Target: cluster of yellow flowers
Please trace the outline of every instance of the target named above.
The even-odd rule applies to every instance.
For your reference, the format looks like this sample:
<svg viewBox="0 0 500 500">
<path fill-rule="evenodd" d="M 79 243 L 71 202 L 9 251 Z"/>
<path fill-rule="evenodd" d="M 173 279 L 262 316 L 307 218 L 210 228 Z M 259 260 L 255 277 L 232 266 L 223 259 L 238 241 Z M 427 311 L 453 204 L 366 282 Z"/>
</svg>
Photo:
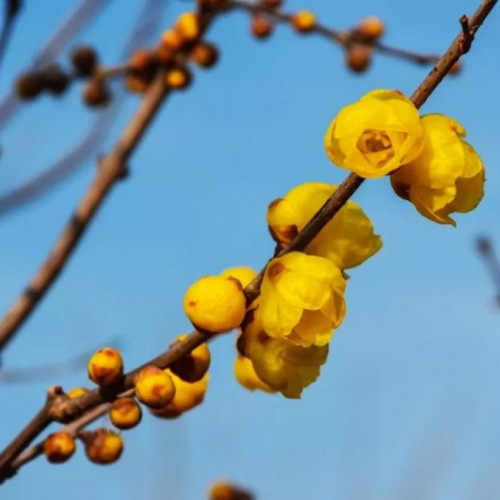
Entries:
<svg viewBox="0 0 500 500">
<path fill-rule="evenodd" d="M 345 317 L 346 270 L 360 265 L 382 248 L 381 238 L 375 234 L 371 221 L 357 204 L 349 200 L 302 252 L 294 251 L 272 259 L 265 270 L 258 298 L 248 305 L 243 290 L 257 274 L 249 268 L 235 268 L 224 271 L 221 275 L 204 277 L 191 286 L 184 297 L 184 310 L 195 327 L 208 333 L 221 333 L 239 328 L 238 355 L 233 369 L 238 382 L 247 389 L 281 393 L 288 398 L 298 398 L 306 387 L 316 380 L 328 354 L 328 344 Z M 464 140 L 465 132 L 459 123 L 443 115 L 433 114 L 421 117 L 413 103 L 399 91 L 376 90 L 341 110 L 328 129 L 325 139 L 326 153 L 334 163 L 365 178 L 377 178 L 391 174 L 391 182 L 397 194 L 413 203 L 423 216 L 440 223 L 455 224 L 450 213 L 471 211 L 482 199 L 485 176 L 482 161 L 472 147 Z M 267 224 L 279 251 L 287 246 L 336 190 L 337 186 L 320 183 L 307 183 L 291 189 L 286 196 L 271 203 L 267 213 Z"/>
<path fill-rule="evenodd" d="M 438 223 L 456 225 L 450 214 L 468 212 L 475 208 L 483 197 L 485 177 L 484 165 L 475 150 L 464 140 L 465 130 L 456 120 L 440 114 L 431 114 L 420 117 L 418 111 L 411 101 L 398 91 L 384 90 L 374 90 L 342 110 L 331 124 L 325 136 L 325 148 L 332 162 L 365 178 L 377 178 L 390 174 L 392 187 L 399 196 L 412 202 L 423 216 Z"/>
</svg>

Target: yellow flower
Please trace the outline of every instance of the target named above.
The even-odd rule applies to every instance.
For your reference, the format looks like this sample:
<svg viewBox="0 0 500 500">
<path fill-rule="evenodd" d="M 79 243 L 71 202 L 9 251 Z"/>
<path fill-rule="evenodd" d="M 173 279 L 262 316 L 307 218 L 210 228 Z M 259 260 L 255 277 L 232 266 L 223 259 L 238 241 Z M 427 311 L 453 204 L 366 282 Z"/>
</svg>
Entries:
<svg viewBox="0 0 500 500">
<path fill-rule="evenodd" d="M 392 186 L 398 195 L 412 202 L 423 216 L 438 223 L 456 225 L 450 214 L 454 212 L 463 213 L 473 210 L 482 199 L 484 192 L 485 173 L 483 164 L 478 154 L 463 138 L 467 134 L 460 123 L 446 116 L 438 114 L 429 114 L 421 118 L 425 133 L 422 153 L 412 162 L 392 174 L 391 179 Z"/>
<path fill-rule="evenodd" d="M 329 223 L 325 226 L 305 249 L 305 253 L 327 258 L 342 269 L 348 269 L 359 265 L 377 252 L 383 246 L 380 236 L 375 234 L 370 220 L 356 203 L 348 201 Z M 291 242 L 295 235 L 304 228 L 306 224 L 336 190 L 338 186 L 321 183 L 305 183 L 294 188 L 283 198 L 275 201 L 268 207 L 267 220 L 271 232 L 276 240 L 284 246 Z"/>
<path fill-rule="evenodd" d="M 159 409 L 153 409 L 152 412 L 155 416 L 166 418 L 174 418 L 189 410 L 199 405 L 203 402 L 208 385 L 209 379 L 209 375 L 207 371 L 202 379 L 194 383 L 187 382 L 178 377 L 168 369 L 164 370 L 172 379 L 176 388 L 174 397 L 167 406 Z"/>
<path fill-rule="evenodd" d="M 328 353 L 328 345 L 320 346 L 301 347 L 283 338 L 273 338 L 267 335 L 262 326 L 259 308 L 253 311 L 252 318 L 244 324 L 245 347 L 245 353 L 251 361 L 258 378 L 272 389 L 281 392 L 286 398 L 300 398 L 303 389 L 311 384 L 318 378 L 321 365 L 325 363 Z"/>
<path fill-rule="evenodd" d="M 344 300 L 345 280 L 340 269 L 327 259 L 298 252 L 292 252 L 281 257 L 271 260 L 267 267 L 262 284 L 259 304 L 263 328 L 268 335 L 275 338 L 283 337 L 296 344 L 305 347 L 313 345 L 325 345 L 332 337 L 334 328 L 338 327 L 344 318 L 346 309 Z"/>
<path fill-rule="evenodd" d="M 212 333 L 220 333 L 227 332 L 239 326 L 243 320 L 246 310 L 246 299 L 240 282 L 235 278 L 220 276 L 206 276 L 195 282 L 186 292 L 183 304 L 185 312 L 195 328 Z"/>
<path fill-rule="evenodd" d="M 260 379 L 256 373 L 251 360 L 245 356 L 238 354 L 234 364 L 234 371 L 235 377 L 239 384 L 245 388 L 251 391 L 259 390 L 270 393 L 277 392 Z"/>
<path fill-rule="evenodd" d="M 249 267 L 235 267 L 229 268 L 224 270 L 220 275 L 227 278 L 233 278 L 239 281 L 244 289 L 254 278 L 257 274 L 255 270 Z"/>
<path fill-rule="evenodd" d="M 355 103 L 344 107 L 330 125 L 325 137 L 325 146 L 327 154 L 332 162 L 365 178 L 376 178 L 384 176 L 416 158 L 422 148 L 423 132 L 418 111 L 411 101 L 398 91 L 390 90 L 375 90 L 370 92 Z"/>
</svg>

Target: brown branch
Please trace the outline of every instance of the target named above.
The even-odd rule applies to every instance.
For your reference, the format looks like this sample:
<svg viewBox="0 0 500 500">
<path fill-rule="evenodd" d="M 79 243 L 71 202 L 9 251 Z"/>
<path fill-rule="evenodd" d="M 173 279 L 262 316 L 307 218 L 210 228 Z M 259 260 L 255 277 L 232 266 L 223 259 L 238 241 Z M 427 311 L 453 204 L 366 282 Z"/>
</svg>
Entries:
<svg viewBox="0 0 500 500">
<path fill-rule="evenodd" d="M 88 411 L 105 403 L 112 401 L 122 393 L 133 388 L 136 375 L 146 364 L 153 364 L 161 368 L 166 368 L 198 346 L 209 339 L 209 336 L 200 332 L 193 332 L 182 341 L 176 343 L 158 357 L 128 373 L 121 383 L 111 388 L 98 388 L 76 399 L 57 398 L 51 401 L 47 409 L 46 405 L 39 414 L 12 442 L 0 455 L 0 478 L 8 478 L 12 473 L 11 465 L 21 452 L 28 447 L 35 437 L 53 421 L 70 421 L 78 418 Z M 364 179 L 351 173 L 297 236 L 280 254 L 305 248 L 325 225 L 340 209 L 361 185 Z M 452 66 L 463 53 L 463 32 L 454 41 L 412 96 L 413 102 L 418 108 L 424 103 Z M 484 0 L 477 11 L 469 20 L 469 31 L 473 36 L 498 0 Z M 246 288 L 245 292 L 249 298 L 258 296 L 263 272 Z"/>
<path fill-rule="evenodd" d="M 5 0 L 5 8 L 4 23 L 0 35 L 0 65 L 2 61 L 3 61 L 11 35 L 14 25 L 14 23 L 21 9 L 22 5 L 21 0 Z"/>
<path fill-rule="evenodd" d="M 356 30 L 341 31 L 318 23 L 312 28 L 311 32 L 319 34 L 324 37 L 335 42 L 347 50 L 352 44 L 369 45 L 379 52 L 391 56 L 419 64 L 435 64 L 441 57 L 436 54 L 423 54 L 405 49 L 401 49 L 365 39 L 356 34 Z M 253 2 L 246 0 L 228 0 L 228 6 L 232 8 L 244 10 L 254 14 L 264 14 L 280 22 L 291 24 L 293 21 L 293 14 L 284 12 L 261 3 Z"/>
<path fill-rule="evenodd" d="M 491 241 L 488 237 L 479 237 L 476 243 L 478 252 L 484 261 L 487 268 L 488 273 L 491 277 L 495 287 L 496 293 L 496 301 L 499 308 L 500 306 L 500 260 L 499 260 L 494 247 Z"/>
</svg>

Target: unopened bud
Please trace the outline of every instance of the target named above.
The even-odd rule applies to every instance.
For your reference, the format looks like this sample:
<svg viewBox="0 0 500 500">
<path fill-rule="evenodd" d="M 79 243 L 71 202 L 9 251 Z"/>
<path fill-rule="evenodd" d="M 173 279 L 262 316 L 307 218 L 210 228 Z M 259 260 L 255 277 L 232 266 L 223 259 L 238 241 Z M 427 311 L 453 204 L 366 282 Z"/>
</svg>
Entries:
<svg viewBox="0 0 500 500">
<path fill-rule="evenodd" d="M 44 445 L 44 452 L 48 461 L 52 463 L 61 463 L 67 461 L 74 453 L 76 449 L 75 439 L 68 433 L 63 431 L 59 431 L 49 435 L 45 440 Z"/>
<path fill-rule="evenodd" d="M 124 397 L 115 400 L 110 411 L 110 419 L 113 425 L 118 428 L 124 430 L 130 429 L 139 424 L 142 418 L 142 412 L 141 408 L 133 398 L 129 397 Z"/>
<path fill-rule="evenodd" d="M 123 376 L 123 361 L 119 352 L 112 348 L 107 347 L 99 350 L 92 356 L 88 364 L 88 374 L 90 379 L 100 386 L 107 386 L 112 385 L 120 381 Z"/>
<path fill-rule="evenodd" d="M 151 408 L 162 408 L 169 404 L 175 395 L 175 386 L 171 378 L 167 373 L 153 365 L 151 365 L 142 369 L 138 375 L 135 384 L 135 389 L 136 395 L 139 401 Z"/>
</svg>

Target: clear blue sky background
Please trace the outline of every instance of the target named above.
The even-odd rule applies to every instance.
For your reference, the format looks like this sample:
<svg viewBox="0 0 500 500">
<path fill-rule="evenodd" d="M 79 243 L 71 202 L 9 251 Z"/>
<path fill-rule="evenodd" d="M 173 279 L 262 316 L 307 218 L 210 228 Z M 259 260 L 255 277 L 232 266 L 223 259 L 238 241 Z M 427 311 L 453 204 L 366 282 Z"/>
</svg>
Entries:
<svg viewBox="0 0 500 500">
<path fill-rule="evenodd" d="M 375 258 L 350 274 L 347 318 L 331 345 L 330 357 L 317 383 L 298 401 L 244 391 L 233 379 L 234 339 L 230 334 L 213 343 L 210 387 L 204 406 L 176 421 L 158 421 L 146 415 L 140 427 L 125 434 L 126 450 L 118 465 L 101 467 L 88 463 L 81 449 L 69 463 L 55 467 L 38 458 L 0 491 L 3 499 L 51 498 L 56 499 L 201 499 L 211 481 L 226 477 L 254 490 L 260 499 L 497 499 L 500 486 L 500 311 L 493 306 L 493 288 L 474 250 L 474 237 L 487 232 L 499 243 L 500 172 L 498 162 L 500 59 L 498 55 L 500 13 L 495 11 L 479 34 L 461 77 L 445 81 L 425 106 L 424 111 L 447 113 L 461 121 L 488 168 L 486 198 L 475 212 L 459 218 L 457 228 L 434 225 L 393 194 L 386 178 L 366 183 L 355 197 L 371 217 L 386 246 Z M 426 69 L 379 55 L 367 76 L 348 75 L 339 48 L 315 36 L 299 38 L 282 25 L 271 40 L 260 44 L 248 36 L 248 16 L 237 12 L 218 21 L 209 37 L 221 46 L 221 63 L 213 72 L 197 72 L 194 87 L 170 99 L 131 161 L 132 176 L 114 190 L 57 284 L 5 353 L 4 367 L 25 367 L 64 360 L 119 336 L 128 369 L 162 351 L 177 334 L 190 329 L 181 307 L 183 292 L 195 278 L 236 265 L 262 266 L 273 249 L 264 220 L 268 202 L 306 180 L 339 183 L 346 174 L 329 163 L 321 143 L 327 125 L 341 107 L 373 88 L 398 88 L 410 94 L 426 74 Z M 479 0 L 368 1 L 292 0 L 287 8 L 311 7 L 326 24 L 345 29 L 367 14 L 379 14 L 388 24 L 386 43 L 427 52 L 443 52 L 457 32 L 459 15 L 474 11 Z M 60 102 L 46 97 L 26 106 L 1 134 L 0 193 L 31 177 L 85 132 L 94 114 L 80 104 L 78 87 Z M 0 220 L 0 309 L 6 309 L 34 272 L 93 175 L 95 166 L 91 163 L 48 196 Z M 0 92 L 5 93 L 47 37 L 77 3 L 56 1 L 26 2 L 0 75 Z M 48 383 L 62 383 L 66 388 L 87 383 L 83 365 L 76 374 L 24 385 L 4 385 L 0 391 L 0 446 L 5 445 L 41 404 Z M 116 62 L 123 40 L 140 8 L 140 1 L 110 1 L 99 20 L 79 39 L 96 43 L 106 63 Z M 134 96 L 106 141 L 109 148 L 139 101 Z M 175 1 L 163 16 L 165 28 L 190 3 Z"/>
</svg>

